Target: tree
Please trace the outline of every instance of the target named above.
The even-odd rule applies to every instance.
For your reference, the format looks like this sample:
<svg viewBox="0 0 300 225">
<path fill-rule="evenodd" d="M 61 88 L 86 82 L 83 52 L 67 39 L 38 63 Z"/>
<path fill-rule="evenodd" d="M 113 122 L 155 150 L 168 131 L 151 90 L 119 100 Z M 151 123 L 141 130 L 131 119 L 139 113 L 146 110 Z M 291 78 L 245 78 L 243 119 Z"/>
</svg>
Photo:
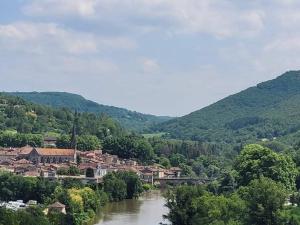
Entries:
<svg viewBox="0 0 300 225">
<path fill-rule="evenodd" d="M 136 157 L 141 161 L 143 162 L 147 162 L 153 159 L 154 155 L 154 152 L 152 147 L 149 142 L 145 139 L 140 139 L 136 141 L 135 142 L 135 146 L 134 148 L 136 153 Z"/>
<path fill-rule="evenodd" d="M 143 162 L 147 162 L 151 161 L 154 157 L 153 147 L 149 144 L 148 140 L 141 136 L 133 135 L 125 135 L 127 136 L 113 137 L 107 138 L 104 140 L 103 147 L 108 153 L 112 154 L 117 155 L 122 158 L 134 158 L 138 159 Z"/>
<path fill-rule="evenodd" d="M 221 193 L 232 193 L 236 190 L 237 186 L 236 175 L 237 177 L 236 171 L 226 171 L 222 176 L 220 185 L 219 189 Z"/>
<path fill-rule="evenodd" d="M 168 158 L 164 157 L 159 157 L 159 164 L 163 166 L 164 168 L 169 169 L 171 167 L 170 160 Z"/>
<path fill-rule="evenodd" d="M 59 136 L 56 142 L 56 146 L 59 148 L 70 148 L 70 145 L 71 139 L 69 135 L 62 135 L 60 136 Z"/>
<path fill-rule="evenodd" d="M 204 195 L 205 191 L 203 187 L 201 186 L 188 186 L 184 185 L 186 186 L 181 186 L 173 190 L 169 190 L 165 195 L 166 201 L 166 205 L 169 209 L 168 215 L 163 216 L 167 219 L 173 224 L 171 225 L 193 225 L 193 217 L 196 213 L 196 209 L 194 206 L 194 199 L 195 199 Z"/>
<path fill-rule="evenodd" d="M 103 179 L 103 182 L 104 190 L 108 195 L 109 199 L 112 201 L 120 201 L 126 198 L 127 194 L 127 186 L 125 182 L 121 179 L 117 177 L 116 176 L 114 173 L 109 173 L 111 174 L 107 174 Z"/>
<path fill-rule="evenodd" d="M 246 203 L 236 194 L 226 197 L 222 195 L 217 196 L 210 193 L 207 193 L 202 196 L 194 200 L 194 205 L 196 213 L 193 215 L 191 224 L 212 225 L 212 224 L 221 225 L 244 225 L 244 220 L 246 212 Z"/>
<path fill-rule="evenodd" d="M 291 190 L 295 188 L 295 181 L 297 173 L 296 167 L 291 157 L 281 154 L 276 153 L 269 149 L 260 145 L 255 144 L 251 144 L 246 146 L 241 153 L 237 158 L 234 166 L 238 174 L 238 181 L 239 185 L 247 185 L 253 180 L 263 176 L 268 177 L 274 180 L 274 181 L 281 182 L 287 189 Z"/>
<path fill-rule="evenodd" d="M 288 195 L 284 185 L 269 178 L 261 177 L 250 182 L 249 186 L 240 188 L 239 193 L 242 197 L 247 203 L 249 215 L 248 222 L 249 225 L 275 225 L 279 224 L 279 213 L 283 208 L 286 199 Z"/>
<path fill-rule="evenodd" d="M 101 148 L 101 145 L 99 139 L 98 140 L 97 136 L 91 135 L 83 135 L 78 137 L 78 141 L 77 146 L 78 150 L 88 151 L 92 150 L 96 150 Z"/>
<path fill-rule="evenodd" d="M 125 181 L 127 189 L 127 197 L 128 199 L 132 199 L 133 197 L 137 197 L 142 193 L 143 189 L 141 181 L 139 177 L 136 173 L 132 172 L 128 172 L 124 171 L 126 172 L 117 172 L 116 175 L 118 177 Z"/>
<path fill-rule="evenodd" d="M 177 167 L 181 164 L 185 164 L 186 162 L 186 158 L 181 154 L 178 153 L 176 154 L 171 155 L 170 160 L 171 165 L 175 167 Z"/>
</svg>

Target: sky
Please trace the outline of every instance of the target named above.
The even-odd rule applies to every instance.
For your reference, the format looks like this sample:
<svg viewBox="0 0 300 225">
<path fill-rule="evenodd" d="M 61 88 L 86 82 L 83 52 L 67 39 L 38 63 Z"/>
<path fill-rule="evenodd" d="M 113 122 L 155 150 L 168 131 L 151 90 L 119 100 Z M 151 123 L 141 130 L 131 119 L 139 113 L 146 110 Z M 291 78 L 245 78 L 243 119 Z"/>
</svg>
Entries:
<svg viewBox="0 0 300 225">
<path fill-rule="evenodd" d="M 158 115 L 181 116 L 199 109 L 230 95 L 263 81 L 275 78 L 286 71 L 300 69 L 300 0 L 253 0 L 249 1 L 231 0 L 0 0 L 0 91 L 62 91 L 76 93 L 102 104 L 124 107 L 136 111 Z"/>
</svg>

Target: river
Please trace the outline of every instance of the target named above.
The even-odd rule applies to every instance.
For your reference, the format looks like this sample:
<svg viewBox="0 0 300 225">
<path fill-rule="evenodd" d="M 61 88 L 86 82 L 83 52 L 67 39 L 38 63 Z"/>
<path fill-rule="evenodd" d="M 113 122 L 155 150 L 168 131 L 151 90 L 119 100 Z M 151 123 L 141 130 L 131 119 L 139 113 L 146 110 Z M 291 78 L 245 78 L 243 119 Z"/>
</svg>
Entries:
<svg viewBox="0 0 300 225">
<path fill-rule="evenodd" d="M 165 201 L 160 191 L 153 191 L 146 193 L 138 199 L 129 200 L 125 200 L 120 202 L 114 203 L 110 203 L 103 209 L 103 213 L 100 220 L 96 225 L 158 225 L 160 222 L 167 223 L 167 221 L 163 220 L 162 215 L 167 213 L 167 209 L 168 208 L 164 207 Z"/>
</svg>

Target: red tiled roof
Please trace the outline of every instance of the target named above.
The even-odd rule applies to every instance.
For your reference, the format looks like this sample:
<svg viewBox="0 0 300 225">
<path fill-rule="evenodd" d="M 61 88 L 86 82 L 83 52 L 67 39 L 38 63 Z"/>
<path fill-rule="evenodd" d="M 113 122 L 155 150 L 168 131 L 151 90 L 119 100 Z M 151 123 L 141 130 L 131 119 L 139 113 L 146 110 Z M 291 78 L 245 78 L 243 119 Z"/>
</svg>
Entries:
<svg viewBox="0 0 300 225">
<path fill-rule="evenodd" d="M 31 151 L 35 149 L 38 153 L 38 154 L 46 156 L 57 156 L 55 155 L 62 156 L 74 156 L 75 152 L 75 150 L 73 149 L 66 149 L 48 148 L 34 148 L 26 146 L 20 149 L 20 154 L 22 155 L 26 155 L 30 154 Z"/>
<path fill-rule="evenodd" d="M 73 149 L 64 149 L 48 148 L 36 148 L 37 152 L 41 155 L 49 156 L 53 155 L 56 156 L 54 155 L 65 156 L 74 156 L 75 152 L 75 150 Z"/>
<path fill-rule="evenodd" d="M 65 205 L 59 202 L 56 202 L 48 206 L 48 208 L 65 208 Z"/>
<path fill-rule="evenodd" d="M 22 160 L 15 161 L 15 164 L 31 164 L 31 162 L 25 159 L 20 159 Z"/>
</svg>

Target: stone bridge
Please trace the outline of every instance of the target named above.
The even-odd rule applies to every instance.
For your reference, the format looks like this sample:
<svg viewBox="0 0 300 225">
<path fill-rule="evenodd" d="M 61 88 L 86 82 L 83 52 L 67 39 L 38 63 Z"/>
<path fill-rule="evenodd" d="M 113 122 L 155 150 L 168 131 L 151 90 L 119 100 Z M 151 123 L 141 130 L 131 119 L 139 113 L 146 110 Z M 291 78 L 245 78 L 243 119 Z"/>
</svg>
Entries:
<svg viewBox="0 0 300 225">
<path fill-rule="evenodd" d="M 153 180 L 154 184 L 158 184 L 158 183 L 163 187 L 167 185 L 173 185 L 173 186 L 185 184 L 194 185 L 205 184 L 209 182 L 211 180 L 207 179 L 200 178 L 182 177 L 178 177 L 174 178 L 154 178 Z"/>
</svg>

